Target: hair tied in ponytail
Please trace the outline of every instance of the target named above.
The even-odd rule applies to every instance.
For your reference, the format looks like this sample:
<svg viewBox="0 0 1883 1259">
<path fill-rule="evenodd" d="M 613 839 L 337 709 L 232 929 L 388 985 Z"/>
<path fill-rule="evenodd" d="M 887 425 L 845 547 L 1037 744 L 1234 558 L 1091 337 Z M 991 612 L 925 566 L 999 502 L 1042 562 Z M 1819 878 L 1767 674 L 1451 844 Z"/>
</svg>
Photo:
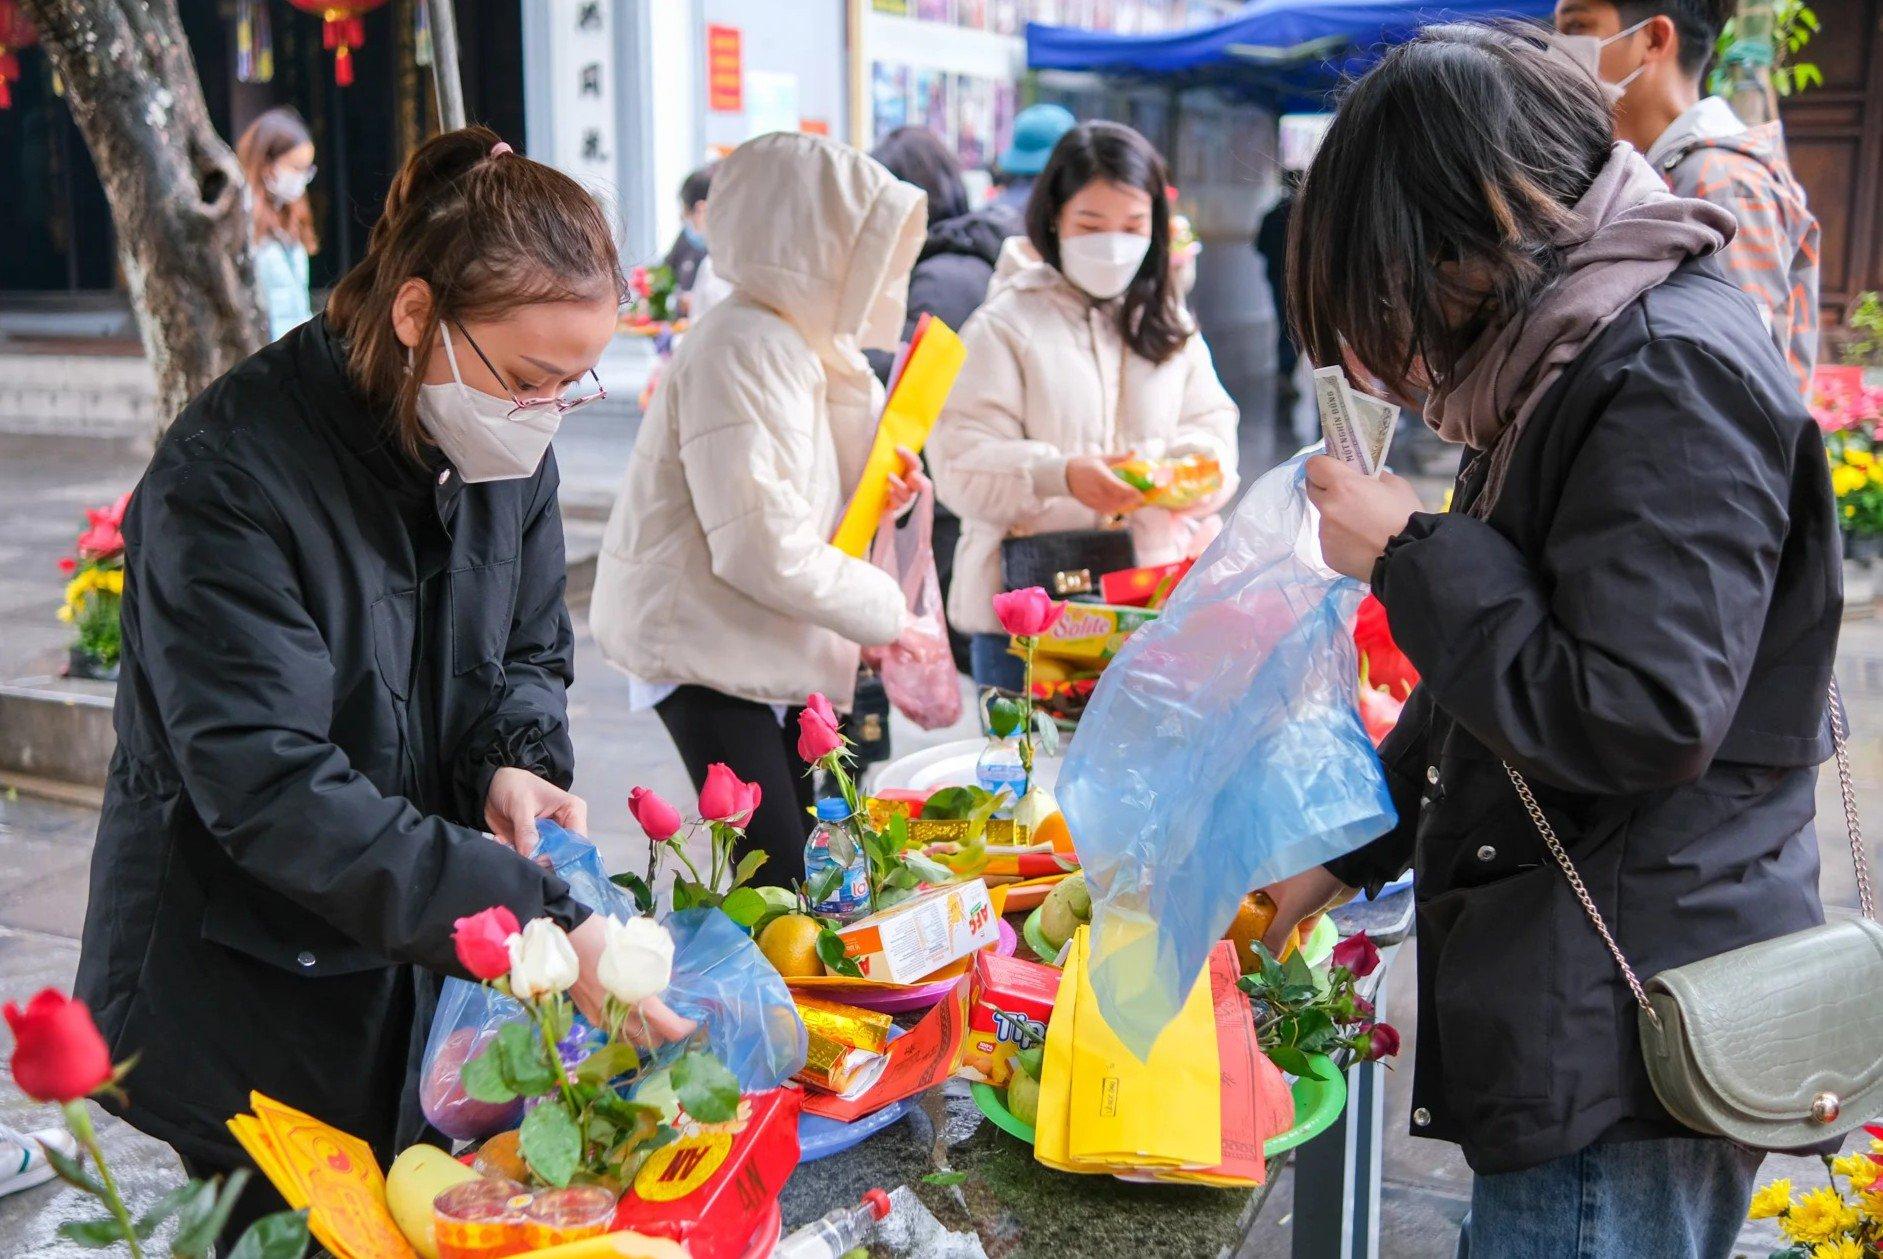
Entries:
<svg viewBox="0 0 1883 1259">
<path fill-rule="evenodd" d="M 513 147 L 507 142 L 500 141 L 493 145 L 489 152 L 488 157 L 493 160 L 502 155 L 515 153 Z"/>
</svg>

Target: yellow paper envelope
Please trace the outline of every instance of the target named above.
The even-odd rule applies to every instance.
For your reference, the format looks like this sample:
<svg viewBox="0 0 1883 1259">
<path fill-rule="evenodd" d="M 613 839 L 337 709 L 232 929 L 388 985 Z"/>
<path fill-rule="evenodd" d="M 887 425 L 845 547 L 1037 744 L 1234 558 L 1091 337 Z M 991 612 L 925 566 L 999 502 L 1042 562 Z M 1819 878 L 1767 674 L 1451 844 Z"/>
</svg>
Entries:
<svg viewBox="0 0 1883 1259">
<path fill-rule="evenodd" d="M 865 557 L 887 502 L 888 478 L 900 469 L 897 446 L 920 452 L 965 361 L 965 348 L 958 335 L 943 322 L 929 317 L 886 404 L 859 482 L 832 540 L 835 546 L 856 558 Z"/>
<path fill-rule="evenodd" d="M 1078 1172 L 1093 1170 L 1073 1165 L 1067 1150 L 1071 1080 L 1072 1044 L 1079 1015 L 1079 975 L 1083 967 L 1087 945 L 1087 927 L 1076 928 L 1049 1022 L 1043 1053 L 1034 1147 L 1036 1161 L 1061 1171 Z"/>
<path fill-rule="evenodd" d="M 384 1177 L 370 1148 L 362 1140 L 256 1092 L 250 1095 L 254 1116 L 236 1116 L 229 1125 L 290 1204 L 309 1209 L 309 1228 L 321 1245 L 340 1259 L 418 1259 L 387 1208 Z"/>
</svg>

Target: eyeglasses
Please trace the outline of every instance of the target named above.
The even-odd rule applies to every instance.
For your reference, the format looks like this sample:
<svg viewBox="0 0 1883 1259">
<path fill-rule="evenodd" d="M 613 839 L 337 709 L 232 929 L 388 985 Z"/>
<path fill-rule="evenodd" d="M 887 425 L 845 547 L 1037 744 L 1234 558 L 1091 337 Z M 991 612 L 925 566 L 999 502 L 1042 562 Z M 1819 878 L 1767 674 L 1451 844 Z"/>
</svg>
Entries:
<svg viewBox="0 0 1883 1259">
<path fill-rule="evenodd" d="M 510 394 L 515 406 L 505 419 L 512 420 L 552 413 L 559 417 L 592 403 L 605 399 L 607 395 L 595 370 L 591 368 L 587 374 L 594 382 L 595 388 L 593 392 L 571 399 L 566 399 L 560 396 L 526 400 L 521 398 L 463 325 L 454 320 L 466 340 L 503 389 Z"/>
</svg>

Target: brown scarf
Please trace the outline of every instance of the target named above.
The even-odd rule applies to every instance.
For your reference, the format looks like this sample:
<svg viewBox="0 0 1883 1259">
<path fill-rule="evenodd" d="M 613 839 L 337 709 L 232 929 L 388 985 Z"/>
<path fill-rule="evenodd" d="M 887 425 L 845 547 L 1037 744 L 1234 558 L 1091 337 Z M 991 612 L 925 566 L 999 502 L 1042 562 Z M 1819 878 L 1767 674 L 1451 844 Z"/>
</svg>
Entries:
<svg viewBox="0 0 1883 1259">
<path fill-rule="evenodd" d="M 1713 253 L 1729 243 L 1737 229 L 1730 212 L 1703 200 L 1677 198 L 1631 146 L 1619 142 L 1573 212 L 1578 225 L 1557 239 L 1564 248 L 1561 274 L 1518 319 L 1487 330 L 1461 360 L 1451 380 L 1431 396 L 1426 411 L 1426 422 L 1444 439 L 1491 455 L 1484 488 L 1472 505 L 1470 514 L 1484 518 L 1496 501 L 1524 424 L 1556 378 L 1634 299 L 1661 282 L 1689 257 Z"/>
</svg>

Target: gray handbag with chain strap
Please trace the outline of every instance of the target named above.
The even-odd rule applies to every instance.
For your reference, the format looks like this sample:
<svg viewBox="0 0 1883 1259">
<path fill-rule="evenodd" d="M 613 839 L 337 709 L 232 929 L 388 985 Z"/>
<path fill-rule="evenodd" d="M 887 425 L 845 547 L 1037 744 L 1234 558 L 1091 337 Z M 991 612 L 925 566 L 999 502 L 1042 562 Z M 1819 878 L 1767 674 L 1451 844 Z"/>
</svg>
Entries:
<svg viewBox="0 0 1883 1259">
<path fill-rule="evenodd" d="M 1883 927 L 1877 920 L 1846 746 L 1846 730 L 1841 700 L 1834 683 L 1830 695 L 1837 766 L 1863 917 L 1832 922 L 1661 972 L 1644 985 L 1632 970 L 1523 776 L 1507 763 L 1503 766 L 1555 861 L 1561 866 L 1586 914 L 1614 958 L 1640 1007 L 1639 1030 L 1647 1071 L 1661 1104 L 1684 1126 L 1757 1149 L 1786 1150 L 1822 1143 L 1883 1114 Z"/>
</svg>

